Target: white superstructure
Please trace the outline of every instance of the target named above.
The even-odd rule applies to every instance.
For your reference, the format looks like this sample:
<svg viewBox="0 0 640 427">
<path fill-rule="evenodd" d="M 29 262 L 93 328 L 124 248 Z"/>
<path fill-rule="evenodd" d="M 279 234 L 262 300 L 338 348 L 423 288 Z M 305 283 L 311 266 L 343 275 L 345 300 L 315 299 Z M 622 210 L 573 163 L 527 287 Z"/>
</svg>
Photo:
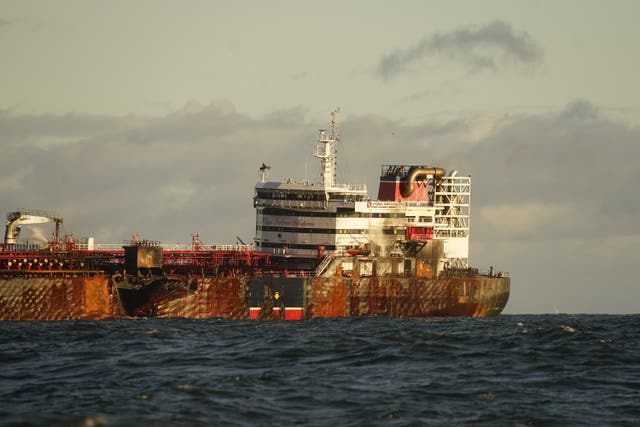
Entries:
<svg viewBox="0 0 640 427">
<path fill-rule="evenodd" d="M 338 111 L 333 111 L 331 133 L 319 132 L 315 155 L 321 162 L 321 181 L 317 183 L 288 181 L 272 183 L 265 178 L 270 167 L 262 164 L 260 181 L 255 186 L 256 230 L 255 242 L 257 250 L 270 253 L 295 268 L 312 269 L 326 256 L 347 254 L 377 256 L 416 256 L 430 259 L 437 273 L 448 267 L 464 268 L 468 267 L 470 204 L 470 177 L 459 177 L 455 172 L 448 175 L 440 168 L 388 165 L 382 167 L 378 200 L 369 200 L 366 186 L 336 184 L 336 145 L 339 140 L 336 117 Z"/>
</svg>

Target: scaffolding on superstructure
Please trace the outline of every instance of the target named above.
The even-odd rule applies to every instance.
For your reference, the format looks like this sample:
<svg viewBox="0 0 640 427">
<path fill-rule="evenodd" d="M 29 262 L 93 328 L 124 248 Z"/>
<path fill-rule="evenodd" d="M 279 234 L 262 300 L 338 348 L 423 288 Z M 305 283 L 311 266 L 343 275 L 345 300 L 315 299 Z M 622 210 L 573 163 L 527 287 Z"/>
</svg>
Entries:
<svg viewBox="0 0 640 427">
<path fill-rule="evenodd" d="M 434 206 L 438 209 L 435 220 L 438 225 L 434 231 L 434 238 L 463 237 L 469 237 L 470 225 L 470 217 L 471 177 L 445 176 L 436 187 L 435 194 L 435 201 Z"/>
</svg>

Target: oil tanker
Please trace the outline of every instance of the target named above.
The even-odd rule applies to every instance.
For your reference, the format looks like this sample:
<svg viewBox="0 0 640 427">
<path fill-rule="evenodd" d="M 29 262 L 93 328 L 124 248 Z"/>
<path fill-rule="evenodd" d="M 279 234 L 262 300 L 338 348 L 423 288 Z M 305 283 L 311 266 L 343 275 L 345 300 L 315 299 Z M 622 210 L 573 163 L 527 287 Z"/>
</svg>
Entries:
<svg viewBox="0 0 640 427">
<path fill-rule="evenodd" d="M 320 130 L 313 155 L 320 160 L 320 181 L 268 181 L 270 166 L 261 164 L 253 201 L 256 212 L 256 235 L 251 245 L 204 245 L 196 233 L 190 245 L 165 245 L 135 236 L 123 245 L 99 245 L 90 238 L 78 242 L 72 235 L 61 236 L 62 217 L 55 213 L 22 209 L 8 213 L 4 241 L 0 249 L 0 320 L 106 319 L 119 316 L 297 320 L 318 317 L 378 316 L 405 317 L 454 316 L 498 316 L 508 302 L 511 280 L 505 272 L 481 271 L 469 265 L 471 178 L 436 166 L 389 164 L 381 166 L 377 199 L 369 198 L 366 186 L 336 183 L 337 145 L 339 141 L 337 111 L 333 111 L 330 131 Z M 22 225 L 55 222 L 54 236 L 48 244 L 34 245 L 18 241 Z"/>
</svg>

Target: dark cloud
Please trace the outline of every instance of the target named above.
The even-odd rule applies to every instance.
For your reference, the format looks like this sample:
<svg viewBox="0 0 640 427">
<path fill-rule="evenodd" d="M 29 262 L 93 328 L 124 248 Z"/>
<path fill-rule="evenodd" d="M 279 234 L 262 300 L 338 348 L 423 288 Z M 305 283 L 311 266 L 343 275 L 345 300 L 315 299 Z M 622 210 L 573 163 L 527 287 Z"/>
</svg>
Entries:
<svg viewBox="0 0 640 427">
<path fill-rule="evenodd" d="M 560 116 L 560 120 L 573 120 L 582 121 L 592 119 L 599 119 L 599 109 L 589 102 L 585 100 L 577 100 L 567 105 L 567 106 Z"/>
<path fill-rule="evenodd" d="M 445 33 L 438 33 L 424 38 L 417 45 L 404 49 L 395 50 L 383 56 L 375 72 L 384 79 L 389 79 L 407 70 L 411 65 L 422 60 L 433 57 L 440 57 L 455 62 L 461 63 L 473 70 L 497 70 L 499 66 L 511 64 L 522 66 L 535 66 L 542 62 L 544 54 L 539 44 L 528 33 L 515 31 L 507 22 L 497 20 L 480 27 L 468 27 Z"/>
<path fill-rule="evenodd" d="M 291 168 L 291 163 L 302 166 L 306 148 L 310 148 L 318 126 L 305 123 L 303 115 L 294 109 L 281 114 L 276 112 L 262 119 L 253 119 L 216 105 L 209 105 L 199 110 L 181 111 L 162 117 L 109 117 L 74 115 L 54 116 L 23 116 L 6 113 L 0 117 L 0 126 L 3 130 L 3 154 L 0 158 L 0 197 L 4 213 L 20 207 L 58 211 L 64 216 L 66 230 L 81 236 L 95 236 L 98 241 L 118 243 L 138 231 L 146 238 L 165 241 L 187 241 L 191 233 L 198 232 L 210 242 L 233 242 L 237 234 L 251 242 L 254 228 L 251 202 L 259 165 L 263 162 L 272 163 L 274 174 L 294 173 L 300 177 L 304 173 L 303 166 Z"/>
<path fill-rule="evenodd" d="M 491 203 L 499 203 L 507 194 L 510 202 L 521 203 L 536 201 L 551 203 L 569 202 L 579 206 L 582 218 L 560 226 L 579 234 L 587 232 L 576 228 L 588 212 L 593 211 L 603 199 L 617 198 L 616 206 L 629 197 L 623 189 L 640 178 L 640 169 L 636 168 L 631 159 L 640 158 L 640 132 L 637 128 L 607 119 L 598 113 L 598 108 L 586 101 L 578 101 L 569 104 L 564 110 L 549 115 L 524 115 L 514 120 L 510 124 L 472 148 L 466 155 L 466 161 L 472 172 L 483 185 L 478 190 L 482 200 Z M 607 221 L 590 233 L 612 232 L 619 225 Z M 550 228 L 553 233 L 561 231 Z M 597 221 L 595 216 L 589 220 Z M 639 200 L 635 210 L 640 206 Z"/>
</svg>

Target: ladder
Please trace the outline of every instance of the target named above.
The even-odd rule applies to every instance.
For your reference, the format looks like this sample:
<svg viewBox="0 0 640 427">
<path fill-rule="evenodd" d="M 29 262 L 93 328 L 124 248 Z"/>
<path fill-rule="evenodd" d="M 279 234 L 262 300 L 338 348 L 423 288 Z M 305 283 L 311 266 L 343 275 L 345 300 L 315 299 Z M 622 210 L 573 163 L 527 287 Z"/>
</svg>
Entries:
<svg viewBox="0 0 640 427">
<path fill-rule="evenodd" d="M 318 266 L 316 267 L 315 274 L 316 277 L 320 276 L 327 268 L 330 264 L 332 260 L 332 255 L 326 255 L 322 260 Z"/>
</svg>

